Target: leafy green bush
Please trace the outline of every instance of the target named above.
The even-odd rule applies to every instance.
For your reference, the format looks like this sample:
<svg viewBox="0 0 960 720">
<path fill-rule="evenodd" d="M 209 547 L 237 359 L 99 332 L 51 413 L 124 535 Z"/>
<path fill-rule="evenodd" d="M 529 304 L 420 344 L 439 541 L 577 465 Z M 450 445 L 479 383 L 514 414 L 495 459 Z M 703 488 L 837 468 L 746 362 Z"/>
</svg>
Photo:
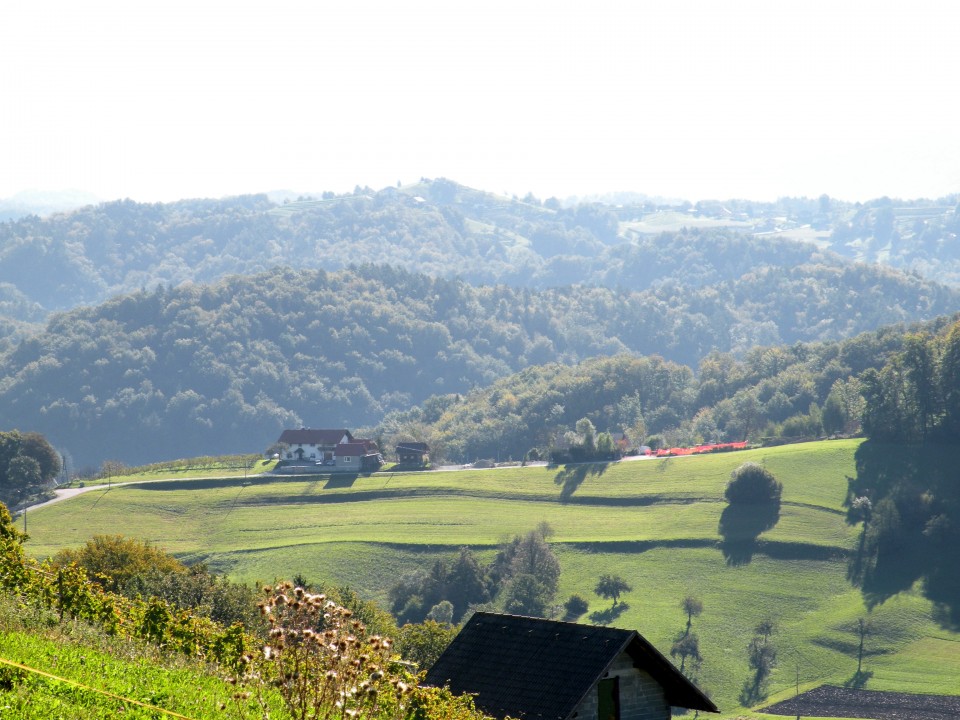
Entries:
<svg viewBox="0 0 960 720">
<path fill-rule="evenodd" d="M 404 660 L 417 663 L 419 669 L 426 670 L 434 664 L 459 631 L 453 626 L 426 619 L 423 623 L 406 624 L 399 628 L 396 641 L 395 648 Z"/>
<path fill-rule="evenodd" d="M 725 498 L 732 504 L 757 504 L 772 503 L 779 504 L 782 492 L 782 485 L 769 470 L 754 462 L 745 462 L 731 472 L 731 478 L 725 489 Z"/>
<path fill-rule="evenodd" d="M 566 613 L 565 618 L 569 620 L 574 620 L 585 614 L 589 606 L 587 600 L 578 594 L 573 594 L 564 604 L 564 608 Z"/>
<path fill-rule="evenodd" d="M 63 549 L 53 558 L 56 567 L 65 567 L 73 563 L 85 570 L 89 577 L 98 582 L 108 591 L 119 592 L 135 577 L 157 571 L 163 574 L 174 573 L 187 573 L 187 568 L 174 557 L 162 549 L 142 540 L 116 535 L 101 535 L 95 536 L 82 547 L 78 549 Z"/>
</svg>

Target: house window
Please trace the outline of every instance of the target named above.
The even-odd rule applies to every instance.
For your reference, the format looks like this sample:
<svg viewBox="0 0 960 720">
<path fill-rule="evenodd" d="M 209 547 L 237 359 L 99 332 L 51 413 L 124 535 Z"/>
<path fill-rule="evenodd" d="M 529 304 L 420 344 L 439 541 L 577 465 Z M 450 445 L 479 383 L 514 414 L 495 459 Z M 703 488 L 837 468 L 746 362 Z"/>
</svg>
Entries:
<svg viewBox="0 0 960 720">
<path fill-rule="evenodd" d="M 619 685 L 619 677 L 614 677 L 600 680 L 597 687 L 598 695 L 598 720 L 620 720 Z"/>
<path fill-rule="evenodd" d="M 352 461 L 352 457 L 347 456 L 349 457 L 345 457 L 345 463 L 349 463 Z"/>
</svg>

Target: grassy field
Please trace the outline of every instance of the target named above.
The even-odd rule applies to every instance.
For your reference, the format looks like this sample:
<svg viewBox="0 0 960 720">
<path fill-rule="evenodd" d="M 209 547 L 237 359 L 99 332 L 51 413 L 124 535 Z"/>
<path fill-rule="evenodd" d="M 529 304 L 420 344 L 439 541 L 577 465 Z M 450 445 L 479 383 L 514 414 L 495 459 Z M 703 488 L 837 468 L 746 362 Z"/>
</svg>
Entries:
<svg viewBox="0 0 960 720">
<path fill-rule="evenodd" d="M 232 705 L 231 694 L 235 689 L 210 672 L 210 668 L 186 658 L 163 653 L 155 646 L 109 636 L 82 623 L 72 622 L 59 623 L 52 613 L 17 606 L 5 599 L 0 599 L 0 658 L 30 669 L 0 663 L 0 717 L 21 720 L 48 720 L 52 718 L 105 718 L 151 719 L 171 717 L 136 703 L 162 708 L 196 720 L 220 720 L 231 715 L 219 709 L 221 703 Z"/>
<path fill-rule="evenodd" d="M 182 460 L 171 463 L 159 463 L 149 466 L 130 468 L 123 468 L 106 477 L 102 476 L 72 481 L 59 487 L 83 487 L 88 485 L 117 484 L 159 479 L 211 477 L 242 477 L 271 471 L 276 465 L 278 461 L 265 459 L 253 459 L 241 465 L 239 460 L 223 461 L 219 458 L 203 458 L 192 460 Z"/>
<path fill-rule="evenodd" d="M 351 585 L 366 596 L 383 601 L 390 586 L 404 572 L 469 545 L 489 559 L 500 541 L 547 521 L 556 532 L 551 539 L 563 567 L 560 601 L 577 592 L 592 601 L 585 619 L 638 629 L 665 653 L 686 622 L 679 603 L 688 594 L 703 600 L 703 616 L 693 619 L 704 659 L 699 679 L 728 717 L 751 716 L 739 703 L 740 689 L 749 676 L 746 647 L 758 621 L 775 619 L 780 661 L 770 684 L 771 698 L 793 694 L 799 674 L 801 688 L 856 680 L 857 618 L 870 618 L 866 666 L 868 688 L 953 693 L 960 668 L 959 636 L 941 629 L 931 618 L 931 606 L 915 589 L 868 611 L 860 594 L 846 579 L 847 557 L 859 530 L 847 524 L 844 504 L 848 477 L 854 476 L 856 441 L 833 441 L 712 455 L 559 468 L 519 468 L 347 478 L 264 478 L 155 482 L 96 490 L 30 513 L 27 551 L 39 557 L 82 544 L 95 533 L 117 533 L 146 538 L 188 561 L 202 561 L 237 580 L 267 582 L 294 574 Z M 732 469 L 748 459 L 765 465 L 784 483 L 783 504 L 774 525 L 755 536 L 750 522 L 726 515 L 721 493 Z M 600 573 L 620 574 L 634 586 L 616 609 L 591 593 Z"/>
</svg>

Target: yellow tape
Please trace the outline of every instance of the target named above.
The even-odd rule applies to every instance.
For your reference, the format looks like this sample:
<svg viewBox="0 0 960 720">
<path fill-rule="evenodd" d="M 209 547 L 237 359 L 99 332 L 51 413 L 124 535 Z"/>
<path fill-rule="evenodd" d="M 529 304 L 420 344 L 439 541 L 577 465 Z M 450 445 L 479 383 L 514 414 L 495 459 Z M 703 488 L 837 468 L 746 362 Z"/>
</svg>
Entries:
<svg viewBox="0 0 960 720">
<path fill-rule="evenodd" d="M 55 680 L 127 703 L 134 704 L 147 709 L 162 713 L 181 720 L 194 720 L 187 716 L 139 701 L 121 696 L 110 692 L 98 689 L 30 667 L 26 665 L 2 658 L 0 658 L 0 663 Z"/>
</svg>

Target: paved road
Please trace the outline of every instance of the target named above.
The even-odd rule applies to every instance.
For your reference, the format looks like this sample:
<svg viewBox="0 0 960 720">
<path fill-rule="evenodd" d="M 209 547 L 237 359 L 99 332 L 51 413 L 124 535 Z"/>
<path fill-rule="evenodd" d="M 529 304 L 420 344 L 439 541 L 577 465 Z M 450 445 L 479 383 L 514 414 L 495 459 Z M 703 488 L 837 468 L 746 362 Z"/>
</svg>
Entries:
<svg viewBox="0 0 960 720">
<path fill-rule="evenodd" d="M 55 498 L 23 508 L 24 511 L 35 510 L 75 496 L 89 491 L 108 488 L 108 485 L 99 485 L 81 487 L 74 487 L 54 490 Z"/>
</svg>

